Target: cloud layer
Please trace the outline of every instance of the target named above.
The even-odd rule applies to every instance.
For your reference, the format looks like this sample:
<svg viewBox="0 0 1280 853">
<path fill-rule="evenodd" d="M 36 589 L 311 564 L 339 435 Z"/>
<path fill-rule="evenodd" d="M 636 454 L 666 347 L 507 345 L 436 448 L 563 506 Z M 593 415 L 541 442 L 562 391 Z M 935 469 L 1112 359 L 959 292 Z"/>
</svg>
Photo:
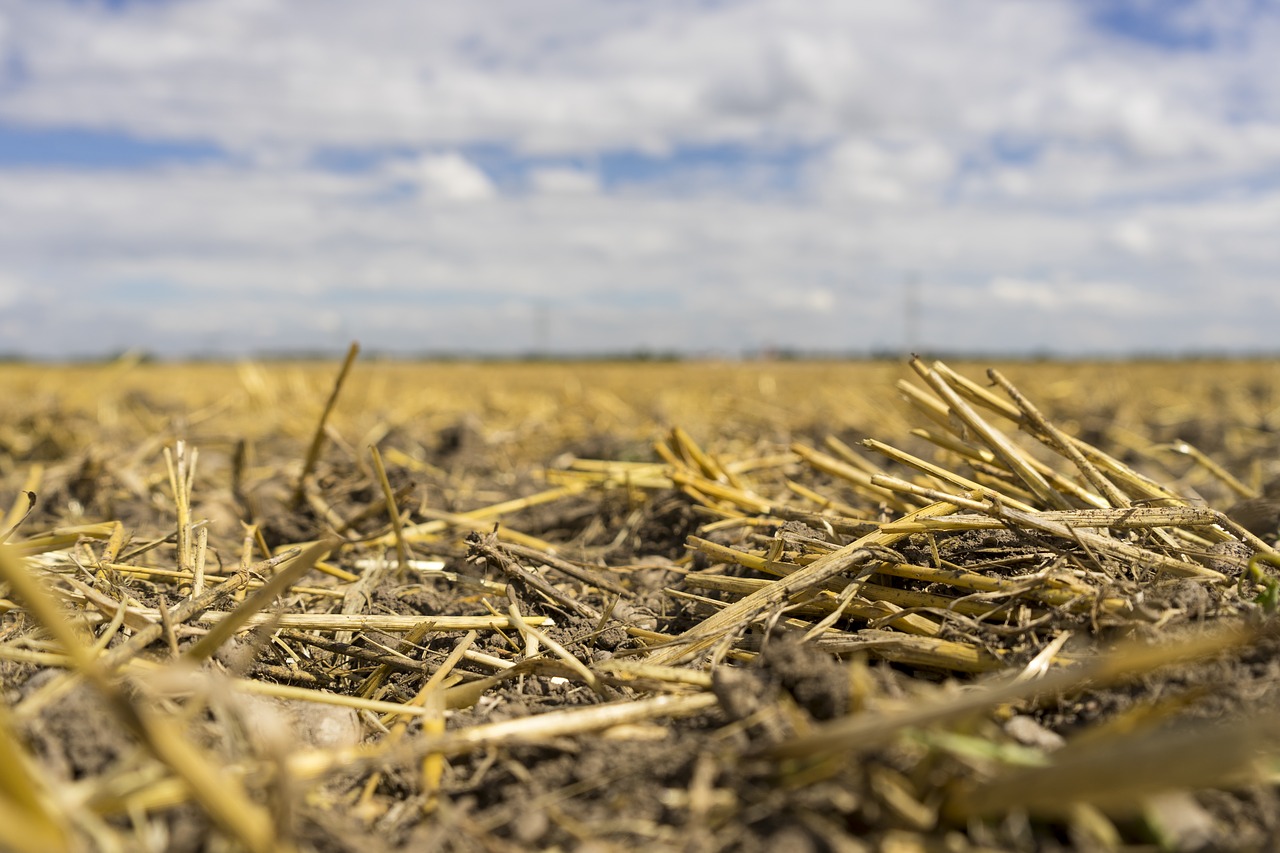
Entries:
<svg viewBox="0 0 1280 853">
<path fill-rule="evenodd" d="M 339 348 L 352 336 L 379 350 L 496 352 L 666 349 L 736 353 L 769 347 L 858 352 L 904 347 L 1077 354 L 1274 349 L 1280 305 L 1280 17 L 1266 4 L 1182 0 L 1170 4 L 988 0 L 674 3 L 579 0 L 420 3 L 388 0 L 371 7 L 328 0 L 214 0 L 10 3 L 0 1 L 0 338 L 4 349 L 51 357 L 139 346 L 165 353 Z M 42 140 L 33 154 L 11 155 L 22 138 Z M 906 322 L 913 294 L 919 322 Z"/>
</svg>

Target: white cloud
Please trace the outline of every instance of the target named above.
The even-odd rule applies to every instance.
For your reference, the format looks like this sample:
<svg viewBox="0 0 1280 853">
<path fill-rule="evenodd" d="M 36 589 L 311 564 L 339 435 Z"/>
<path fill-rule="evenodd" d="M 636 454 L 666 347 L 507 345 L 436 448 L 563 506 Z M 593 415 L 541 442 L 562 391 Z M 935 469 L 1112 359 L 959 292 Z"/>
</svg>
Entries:
<svg viewBox="0 0 1280 853">
<path fill-rule="evenodd" d="M 1157 241 L 1152 229 L 1144 222 L 1138 219 L 1128 219 L 1118 223 L 1111 228 L 1107 236 L 1108 243 L 1132 255 L 1140 257 L 1149 257 L 1157 250 Z"/>
<path fill-rule="evenodd" d="M 911 139 L 903 141 L 852 138 L 838 144 L 819 162 L 810 177 L 818 192 L 836 198 L 843 197 L 865 202 L 895 204 L 934 200 L 954 171 L 955 165 L 952 156 L 943 145 L 931 140 Z"/>
<path fill-rule="evenodd" d="M 1128 314 L 1144 307 L 1146 303 L 1139 290 L 1126 283 L 1064 280 L 1050 281 L 997 277 L 987 284 L 986 295 L 999 302 L 1027 305 L 1045 311 L 1106 309 L 1111 311 Z"/>
<path fill-rule="evenodd" d="M 1043 4 L 1035 10 L 1012 0 L 918 0 L 888 5 L 823 0 L 798 7 L 781 0 L 754 0 L 710 7 L 659 1 L 639 7 L 588 0 L 557 0 L 532 7 L 515 0 L 483 4 L 386 0 L 378 13 L 336 0 L 310 0 L 305 15 L 285 0 L 191 0 L 173 4 L 142 4 L 121 15 L 90 5 L 44 4 L 9 13 L 20 36 L 13 45 L 27 80 L 0 100 L 0 113 L 14 120 L 129 128 L 144 135 L 212 139 L 237 150 L 314 145 L 406 144 L 455 145 L 470 140 L 502 140 L 525 150 L 582 152 L 610 146 L 666 151 L 679 144 L 771 138 L 816 141 L 886 123 L 942 129 L 984 109 L 996 112 L 1012 81 L 1007 69 L 1043 66 L 1080 27 L 1065 4 Z"/>
<path fill-rule="evenodd" d="M 598 176 L 589 171 L 581 169 L 560 167 L 545 167 L 534 169 L 530 172 L 529 181 L 531 187 L 536 193 L 552 195 L 593 195 L 601 192 L 601 185 Z"/>
<path fill-rule="evenodd" d="M 0 120 L 14 125 L 120 132 L 138 140 L 207 142 L 231 153 L 204 164 L 32 171 L 0 167 L 0 303 L 6 304 L 6 336 L 32 348 L 126 344 L 103 335 L 149 334 L 157 347 L 183 348 L 174 318 L 191 313 L 221 341 L 274 349 L 321 334 L 372 334 L 387 348 L 528 348 L 533 304 L 551 304 L 581 349 L 652 346 L 880 349 L 900 343 L 904 280 L 920 280 L 923 327 L 938 347 L 1157 347 L 1178 327 L 1187 346 L 1219 346 L 1216 329 L 1237 328 L 1236 346 L 1275 346 L 1261 305 L 1280 310 L 1272 277 L 1280 264 L 1280 16 L 1209 1 L 1179 5 L 1175 30 L 1213 33 L 1222 49 L 1172 52 L 1096 30 L 1084 5 L 1066 0 L 903 0 L 899 2 L 748 0 L 712 4 L 497 0 L 492 3 L 385 1 L 378 8 L 326 0 L 188 0 L 172 4 L 0 4 Z M 247 323 L 305 295 L 311 327 Z M 60 296 L 56 336 L 45 304 L 50 292 Z M 1056 324 L 1032 331 L 1026 318 L 1048 315 Z M 324 165 L 348 154 L 349 169 Z"/>
<path fill-rule="evenodd" d="M 17 303 L 22 295 L 30 290 L 30 286 L 19 277 L 0 272 L 0 308 L 8 307 Z"/>
<path fill-rule="evenodd" d="M 496 194 L 496 188 L 483 170 L 456 152 L 439 155 L 427 155 L 408 161 L 392 164 L 387 170 L 389 175 L 409 181 L 428 197 L 461 201 L 479 201 L 493 198 Z"/>
</svg>

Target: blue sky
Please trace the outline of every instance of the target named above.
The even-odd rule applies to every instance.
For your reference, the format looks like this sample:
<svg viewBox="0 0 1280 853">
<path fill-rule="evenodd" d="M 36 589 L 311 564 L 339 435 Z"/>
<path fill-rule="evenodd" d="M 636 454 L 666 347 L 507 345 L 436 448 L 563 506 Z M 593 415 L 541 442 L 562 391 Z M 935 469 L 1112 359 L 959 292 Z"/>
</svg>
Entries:
<svg viewBox="0 0 1280 853">
<path fill-rule="evenodd" d="M 51 359 L 141 348 L 165 355 L 341 350 L 352 337 L 374 351 L 513 354 L 544 347 L 567 353 L 642 350 L 735 354 L 771 348 L 860 353 L 904 348 L 991 353 L 1275 352 L 1280 294 L 1280 9 L 1259 0 L 897 0 L 730 0 L 712 5 L 633 0 L 383 1 L 375 5 L 322 0 L 0 0 L 0 350 Z M 908 282 L 915 282 L 919 318 L 908 341 Z"/>
</svg>

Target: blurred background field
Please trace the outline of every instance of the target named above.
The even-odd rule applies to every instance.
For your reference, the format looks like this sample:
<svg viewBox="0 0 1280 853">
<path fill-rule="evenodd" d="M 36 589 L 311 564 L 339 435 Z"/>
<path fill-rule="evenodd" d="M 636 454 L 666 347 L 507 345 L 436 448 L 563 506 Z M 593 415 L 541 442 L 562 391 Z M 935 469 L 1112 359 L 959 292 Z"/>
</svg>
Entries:
<svg viewBox="0 0 1280 853">
<path fill-rule="evenodd" d="M 911 375 L 904 362 L 884 361 L 437 362 L 357 361 L 329 424 L 353 448 L 378 442 L 391 432 L 420 443 L 433 441 L 441 430 L 469 424 L 515 465 L 547 464 L 556 454 L 648 456 L 648 446 L 675 425 L 718 450 L 834 434 L 845 439 L 905 436 L 913 423 L 893 384 Z M 275 442 L 307 440 L 334 379 L 333 362 L 143 363 L 127 359 L 112 363 L 63 366 L 9 364 L 0 369 L 0 392 L 6 402 L 0 418 L 0 445 L 10 451 L 0 461 L 11 477 L 18 460 L 52 459 L 75 452 L 137 452 L 139 438 L 154 447 L 181 437 L 210 450 L 244 439 Z M 1070 431 L 1128 452 L 1149 451 L 1151 446 L 1183 440 L 1216 455 L 1241 478 L 1257 486 L 1276 460 L 1267 458 L 1280 425 L 1280 363 L 1261 360 L 1014 362 L 996 365 L 1019 387 L 1034 388 L 1037 403 Z M 980 373 L 991 364 L 956 362 L 956 370 Z"/>
<path fill-rule="evenodd" d="M 946 466 L 958 458 L 911 433 L 923 425 L 898 384 L 914 377 L 907 364 L 892 361 L 410 362 L 357 359 L 325 424 L 320 461 L 370 476 L 369 449 L 377 445 L 418 511 L 462 512 L 539 493 L 578 459 L 625 463 L 664 462 L 654 449 L 677 427 L 721 461 L 753 467 L 770 458 L 756 486 L 766 498 L 792 499 L 781 473 L 794 469 L 794 445 L 825 449 L 833 439 L 875 465 L 886 461 L 858 444 L 876 438 Z M 228 492 L 234 476 L 275 496 L 267 515 L 292 516 L 278 501 L 287 484 L 296 484 L 335 379 L 335 362 L 162 363 L 126 357 L 112 363 L 55 366 L 13 363 L 0 370 L 0 484 L 13 522 L 21 511 L 20 489 L 41 494 L 25 529 L 106 521 L 144 499 L 167 525 L 165 452 L 180 440 L 201 453 L 197 497 L 208 497 L 211 542 L 236 545 L 249 507 Z M 1190 499 L 1222 510 L 1259 491 L 1280 472 L 1280 367 L 1267 359 L 1110 362 L 1011 362 L 999 367 L 1016 386 L 1032 390 L 1038 406 L 1066 432 L 1096 445 Z M 980 379 L 987 366 L 974 362 L 956 368 Z M 834 494 L 848 496 L 837 481 Z"/>
</svg>

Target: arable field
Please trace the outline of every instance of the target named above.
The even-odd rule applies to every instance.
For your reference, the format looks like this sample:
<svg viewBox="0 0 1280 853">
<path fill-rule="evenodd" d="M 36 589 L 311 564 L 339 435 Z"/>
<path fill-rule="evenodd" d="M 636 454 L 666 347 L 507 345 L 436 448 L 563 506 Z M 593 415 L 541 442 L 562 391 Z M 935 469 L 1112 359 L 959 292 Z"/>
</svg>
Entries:
<svg viewBox="0 0 1280 853">
<path fill-rule="evenodd" d="M 152 364 L 125 359 L 108 365 L 0 367 L 0 849 L 157 851 L 604 850 L 906 851 L 1267 849 L 1280 829 L 1279 489 L 1280 363 L 1259 361 L 974 364 L 926 362 L 336 363 Z"/>
</svg>

